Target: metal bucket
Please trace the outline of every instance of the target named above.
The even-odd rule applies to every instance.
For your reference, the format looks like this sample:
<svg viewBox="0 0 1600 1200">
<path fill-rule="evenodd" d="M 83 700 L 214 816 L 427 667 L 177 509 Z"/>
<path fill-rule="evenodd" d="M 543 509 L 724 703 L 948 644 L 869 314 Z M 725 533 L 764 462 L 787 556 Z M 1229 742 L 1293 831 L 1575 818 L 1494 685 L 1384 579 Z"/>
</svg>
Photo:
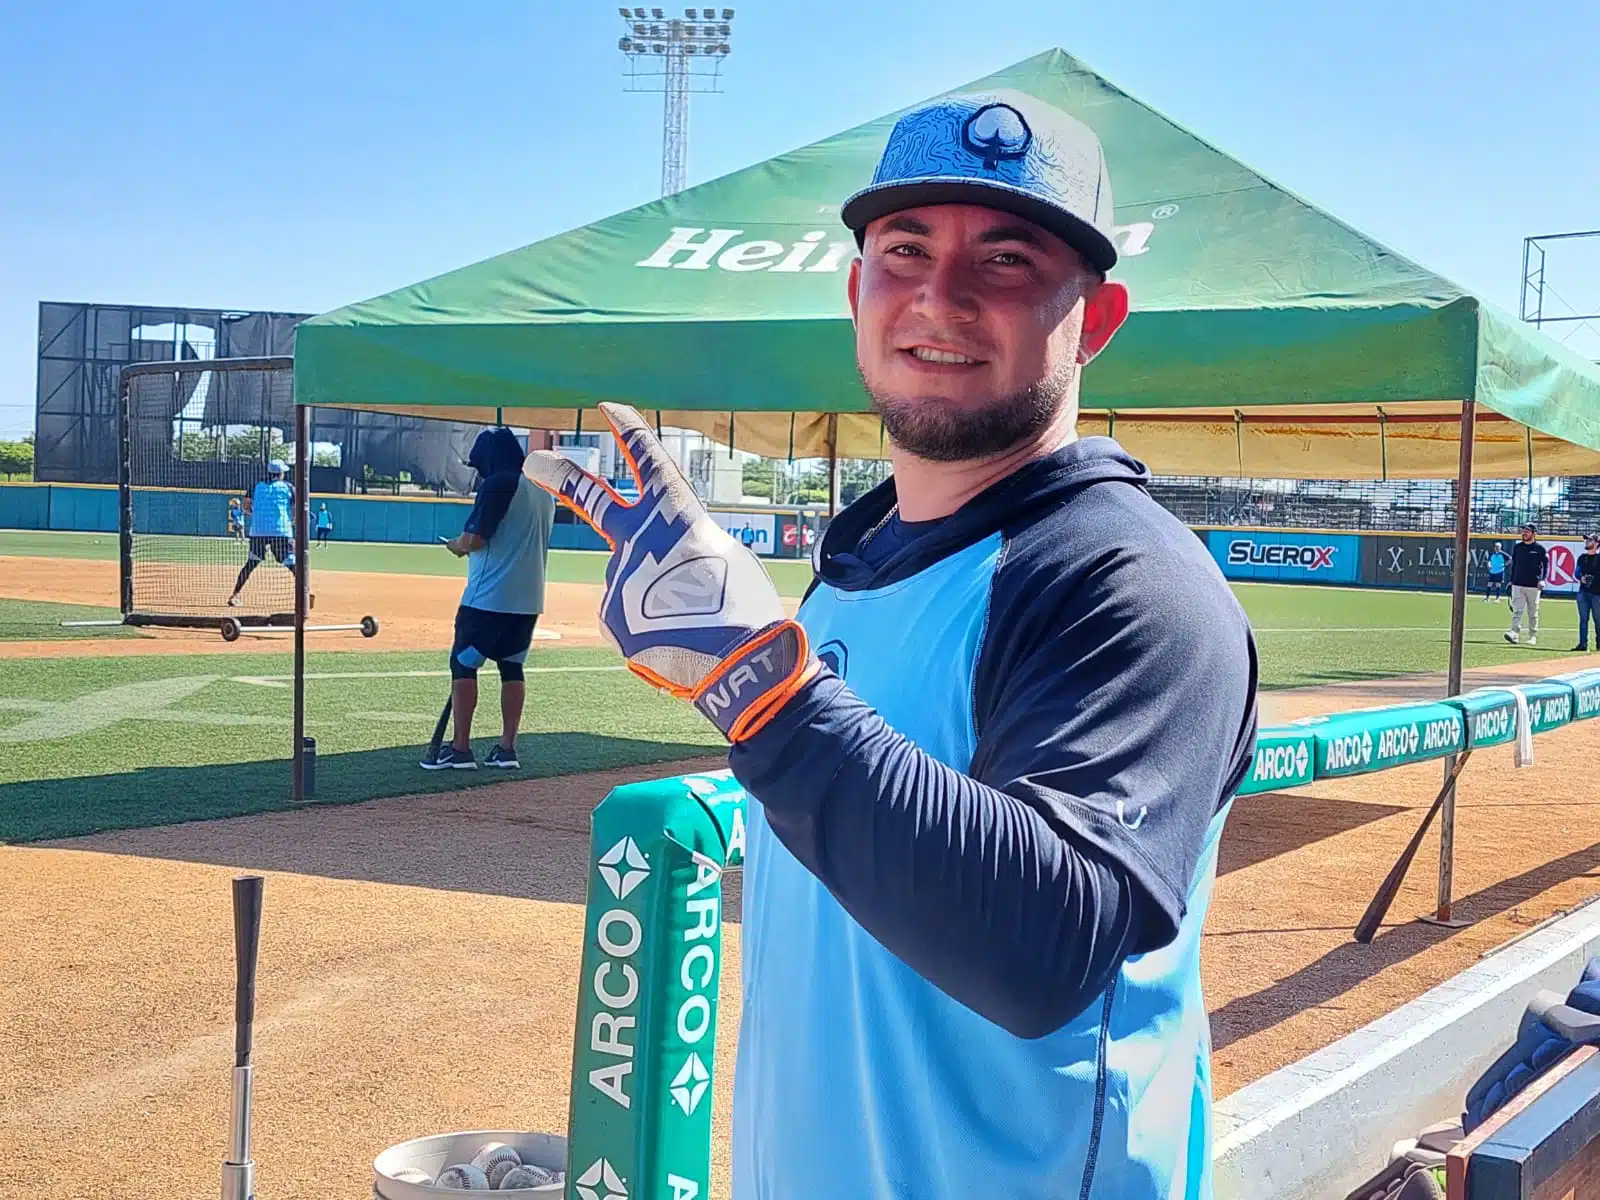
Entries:
<svg viewBox="0 0 1600 1200">
<path fill-rule="evenodd" d="M 525 1163 L 565 1172 L 567 1163 L 567 1141 L 563 1136 L 513 1131 L 468 1131 L 418 1138 L 391 1147 L 376 1157 L 373 1167 L 373 1200 L 434 1200 L 442 1196 L 479 1196 L 484 1192 L 422 1185 L 394 1179 L 394 1174 L 407 1167 L 418 1169 L 435 1178 L 446 1166 L 468 1162 L 486 1143 L 503 1142 L 516 1150 Z M 563 1194 L 565 1182 L 530 1188 L 519 1188 L 491 1192 L 495 1196 L 537 1198 L 555 1200 Z"/>
</svg>

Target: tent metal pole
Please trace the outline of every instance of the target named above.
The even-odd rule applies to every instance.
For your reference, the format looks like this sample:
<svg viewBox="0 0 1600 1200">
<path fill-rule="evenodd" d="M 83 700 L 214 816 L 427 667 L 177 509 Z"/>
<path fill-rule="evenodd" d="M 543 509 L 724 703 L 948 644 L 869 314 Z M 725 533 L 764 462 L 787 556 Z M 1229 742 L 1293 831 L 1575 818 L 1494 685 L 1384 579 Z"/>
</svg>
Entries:
<svg viewBox="0 0 1600 1200">
<path fill-rule="evenodd" d="M 1447 696 L 1461 694 L 1468 573 L 1470 565 L 1470 529 L 1475 419 L 1475 400 L 1466 399 L 1461 408 L 1455 522 L 1449 667 L 1447 677 Z M 1440 849 L 1437 902 L 1434 922 L 1456 925 L 1452 918 L 1453 854 L 1456 787 L 1452 780 L 1447 790 L 1440 816 Z M 1449 781 L 1456 756 L 1451 755 L 1444 760 L 1444 770 Z"/>
<path fill-rule="evenodd" d="M 295 405 L 295 431 L 294 496 L 295 500 L 294 541 L 295 569 L 293 573 L 295 594 L 293 664 L 293 740 L 292 801 L 298 804 L 306 801 L 304 747 L 305 723 L 305 630 L 307 619 L 309 583 L 309 471 L 310 463 L 309 406 Z"/>
<path fill-rule="evenodd" d="M 839 481 L 837 447 L 838 425 L 838 415 L 830 412 L 827 419 L 827 440 L 829 465 L 828 476 L 828 514 L 830 519 L 837 514 L 839 494 Z"/>
</svg>

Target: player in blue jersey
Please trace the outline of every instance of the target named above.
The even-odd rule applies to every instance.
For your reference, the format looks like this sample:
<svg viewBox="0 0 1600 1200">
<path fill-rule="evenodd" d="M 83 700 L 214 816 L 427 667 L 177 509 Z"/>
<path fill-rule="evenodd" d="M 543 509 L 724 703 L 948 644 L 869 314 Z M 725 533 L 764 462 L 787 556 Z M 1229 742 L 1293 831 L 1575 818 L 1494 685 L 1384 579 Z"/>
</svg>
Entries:
<svg viewBox="0 0 1600 1200">
<path fill-rule="evenodd" d="M 471 727 L 478 697 L 477 672 L 487 661 L 495 661 L 501 678 L 501 737 L 483 760 L 488 767 L 519 769 L 516 739 L 525 700 L 525 661 L 545 596 L 546 566 L 555 508 L 552 499 L 522 475 L 524 452 L 514 433 L 504 427 L 480 432 L 466 462 L 480 474 L 476 498 L 462 533 L 445 544 L 451 552 L 468 560 L 468 578 L 455 619 L 455 637 L 450 658 L 454 739 L 420 764 L 426 770 L 475 769 L 479 766 L 471 747 Z"/>
<path fill-rule="evenodd" d="M 559 457 L 531 455 L 526 471 L 587 516 L 614 546 L 600 618 L 636 673 L 696 704 L 731 741 L 730 765 L 751 796 L 744 880 L 743 1002 L 733 1116 L 733 1200 L 953 1198 L 1202 1198 L 1211 1195 L 1209 1032 L 1198 963 L 1223 821 L 1254 749 L 1256 657 L 1246 618 L 1201 543 L 1147 494 L 1148 471 L 1110 438 L 1075 435 L 1081 374 L 1124 321 L 1129 295 L 1105 274 L 1115 265 L 1110 182 L 1096 136 L 1073 118 L 1024 94 L 945 97 L 900 118 L 873 179 L 842 210 L 862 249 L 848 281 L 859 370 L 887 433 L 895 473 L 831 523 L 814 558 L 818 579 L 791 621 L 757 559 L 716 526 L 636 411 L 602 405 L 641 481 L 635 505 Z"/>
<path fill-rule="evenodd" d="M 227 603 L 233 608 L 242 605 L 241 593 L 251 575 L 269 553 L 283 566 L 293 572 L 295 567 L 294 544 L 294 515 L 295 495 L 293 487 L 287 480 L 287 467 L 282 461 L 274 460 L 268 464 L 265 480 L 256 483 L 246 507 L 249 534 L 247 556 Z"/>
</svg>

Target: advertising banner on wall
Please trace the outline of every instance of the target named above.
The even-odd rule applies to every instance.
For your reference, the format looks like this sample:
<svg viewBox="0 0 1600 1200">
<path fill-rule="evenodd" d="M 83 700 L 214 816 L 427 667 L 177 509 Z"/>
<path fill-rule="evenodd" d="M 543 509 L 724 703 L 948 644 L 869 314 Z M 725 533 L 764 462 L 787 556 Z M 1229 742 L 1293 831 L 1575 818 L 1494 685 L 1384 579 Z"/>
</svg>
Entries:
<svg viewBox="0 0 1600 1200">
<path fill-rule="evenodd" d="M 1310 583 L 1353 583 L 1358 580 L 1360 568 L 1360 539 L 1355 535 L 1276 531 L 1267 532 L 1212 529 L 1205 535 L 1208 547 L 1228 579 L 1284 581 Z"/>
<path fill-rule="evenodd" d="M 1455 555 L 1454 538 L 1448 535 L 1408 536 L 1389 534 L 1363 534 L 1359 582 L 1372 586 L 1438 590 L 1450 590 Z M 1539 539 L 1550 555 L 1545 594 L 1572 595 L 1577 591 L 1576 560 L 1584 543 L 1565 539 Z M 1475 535 L 1471 538 L 1468 591 L 1481 591 L 1487 578 L 1488 560 L 1497 542 L 1508 556 L 1517 539 L 1514 535 Z"/>
<path fill-rule="evenodd" d="M 1578 589 L 1577 568 L 1577 558 L 1584 552 L 1582 540 L 1544 541 L 1549 556 L 1548 571 L 1545 591 L 1549 593 L 1575 595 Z"/>
<path fill-rule="evenodd" d="M 720 526 L 738 541 L 744 542 L 743 534 L 747 527 L 754 533 L 754 541 L 751 547 L 757 554 L 766 556 L 775 554 L 778 543 L 776 514 L 765 512 L 745 512 L 713 509 L 710 514 Z"/>
</svg>

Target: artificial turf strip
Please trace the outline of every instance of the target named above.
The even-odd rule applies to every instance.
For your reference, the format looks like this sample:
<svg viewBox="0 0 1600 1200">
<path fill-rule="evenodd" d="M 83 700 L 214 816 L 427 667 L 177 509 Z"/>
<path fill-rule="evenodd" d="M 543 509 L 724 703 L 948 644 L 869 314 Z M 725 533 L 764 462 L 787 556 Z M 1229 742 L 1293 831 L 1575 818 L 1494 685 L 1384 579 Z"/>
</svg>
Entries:
<svg viewBox="0 0 1600 1200">
<path fill-rule="evenodd" d="M 398 574 L 416 574 L 466 577 L 465 564 L 438 545 L 333 542 L 326 546 L 312 546 L 313 571 L 324 570 Z M 45 557 L 115 561 L 118 556 L 118 539 L 115 534 L 0 531 L 0 556 Z M 600 551 L 551 550 L 546 573 L 550 582 L 603 583 L 608 554 Z M 808 560 L 768 559 L 762 560 L 781 595 L 799 598 L 812 580 Z M 196 551 L 188 544 L 202 539 L 173 536 L 154 536 L 141 539 L 141 560 L 194 561 Z M 214 543 L 224 539 L 203 539 Z"/>
<path fill-rule="evenodd" d="M 124 626 L 81 628 L 65 628 L 60 624 L 65 621 L 117 620 L 121 616 L 116 608 L 5 599 L 0 598 L 0 642 L 26 640 L 58 640 L 99 637 L 139 637 L 138 631 Z"/>
<path fill-rule="evenodd" d="M 242 678 L 289 674 L 287 654 L 0 661 L 0 743 L 10 743 L 0 758 L 0 841 L 22 841 L 285 809 L 290 806 L 291 691 Z M 315 801 L 342 803 L 417 792 L 447 791 L 520 777 L 544 777 L 668 761 L 717 752 L 723 739 L 692 707 L 662 696 L 618 667 L 615 655 L 603 650 L 550 650 L 534 655 L 519 746 L 522 771 L 424 772 L 416 765 L 449 688 L 440 654 L 309 654 L 310 674 L 349 673 L 358 677 L 307 680 L 307 730 L 318 742 Z M 498 688 L 493 671 L 483 677 L 474 739 L 481 757 L 499 730 Z M 375 672 L 442 672 L 439 676 L 372 677 Z"/>
</svg>

